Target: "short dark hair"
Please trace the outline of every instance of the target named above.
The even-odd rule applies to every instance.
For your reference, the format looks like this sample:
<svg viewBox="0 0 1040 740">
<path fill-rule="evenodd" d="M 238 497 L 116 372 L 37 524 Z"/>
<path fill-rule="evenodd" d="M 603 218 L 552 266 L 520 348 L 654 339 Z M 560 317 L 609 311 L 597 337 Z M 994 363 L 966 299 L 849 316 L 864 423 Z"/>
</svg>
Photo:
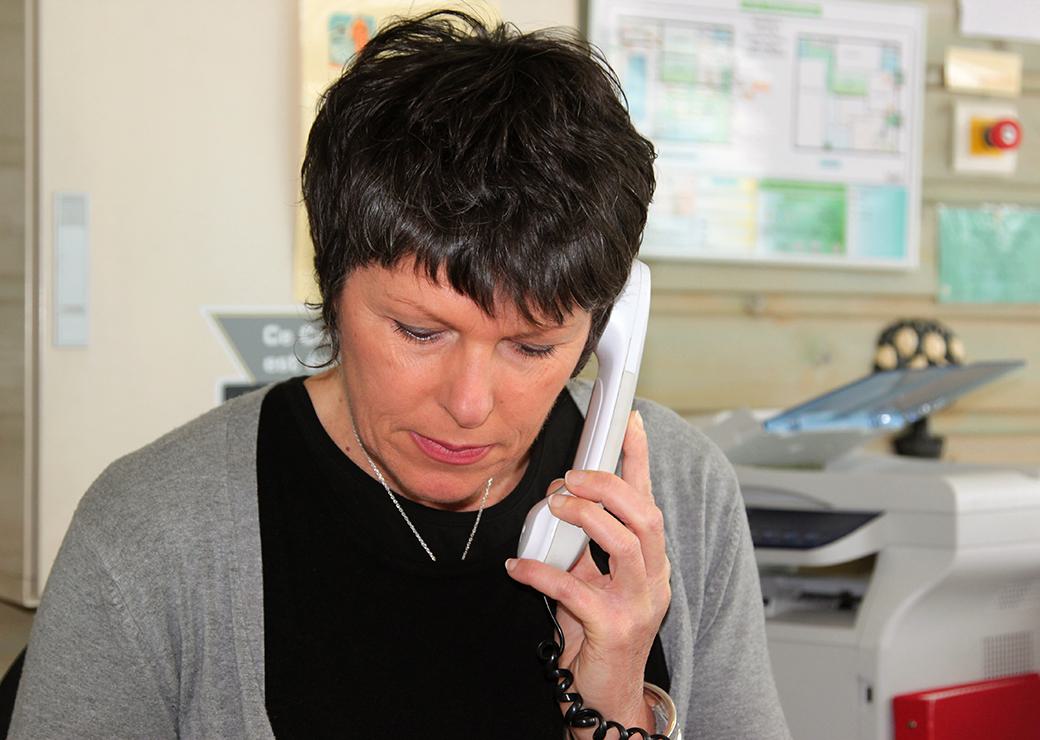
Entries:
<svg viewBox="0 0 1040 740">
<path fill-rule="evenodd" d="M 465 12 L 437 11 L 411 19 L 398 19 L 375 34 L 322 96 L 307 142 L 301 177 L 321 298 L 320 306 L 333 360 L 338 356 L 337 307 L 339 293 L 352 270 L 375 263 L 389 268 L 408 256 L 436 282 L 443 275 L 450 285 L 492 316 L 496 297 L 511 299 L 524 318 L 535 323 L 559 322 L 576 307 L 592 313 L 592 333 L 576 372 L 584 365 L 625 282 L 638 249 L 654 187 L 654 146 L 631 126 L 618 79 L 598 50 L 574 35 L 556 30 L 522 33 L 512 24 L 487 25 Z"/>
</svg>

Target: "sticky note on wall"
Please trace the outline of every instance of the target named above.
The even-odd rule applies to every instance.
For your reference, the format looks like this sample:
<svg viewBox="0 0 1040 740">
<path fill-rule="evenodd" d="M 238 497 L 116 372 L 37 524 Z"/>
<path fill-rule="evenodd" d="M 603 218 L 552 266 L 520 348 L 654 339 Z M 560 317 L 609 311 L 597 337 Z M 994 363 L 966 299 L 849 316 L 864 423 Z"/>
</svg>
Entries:
<svg viewBox="0 0 1040 740">
<path fill-rule="evenodd" d="M 1021 94 L 1022 71 L 1022 58 L 1020 54 L 979 49 L 955 47 L 948 47 L 946 54 L 944 73 L 945 84 L 950 91 L 1007 96 L 1017 96 Z"/>
<path fill-rule="evenodd" d="M 940 274 L 939 299 L 945 302 L 987 303 L 1040 303 L 1040 209 L 994 205 L 974 208 L 939 206 L 939 256 Z"/>
</svg>

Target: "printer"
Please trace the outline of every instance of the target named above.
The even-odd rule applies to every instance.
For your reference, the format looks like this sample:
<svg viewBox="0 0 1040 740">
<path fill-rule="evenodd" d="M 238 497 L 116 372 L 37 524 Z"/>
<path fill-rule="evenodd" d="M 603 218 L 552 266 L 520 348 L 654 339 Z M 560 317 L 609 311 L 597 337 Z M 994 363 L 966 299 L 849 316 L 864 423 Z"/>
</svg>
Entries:
<svg viewBox="0 0 1040 740">
<path fill-rule="evenodd" d="M 963 464 L 865 452 L 865 443 L 881 434 L 898 430 L 951 402 L 956 397 L 1021 365 L 1017 362 L 996 362 L 877 373 L 774 416 L 732 411 L 700 424 L 734 463 L 746 505 L 762 586 L 769 651 L 779 696 L 795 740 L 891 740 L 897 736 L 892 709 L 894 697 L 936 688 L 1040 671 L 1040 469 Z"/>
</svg>

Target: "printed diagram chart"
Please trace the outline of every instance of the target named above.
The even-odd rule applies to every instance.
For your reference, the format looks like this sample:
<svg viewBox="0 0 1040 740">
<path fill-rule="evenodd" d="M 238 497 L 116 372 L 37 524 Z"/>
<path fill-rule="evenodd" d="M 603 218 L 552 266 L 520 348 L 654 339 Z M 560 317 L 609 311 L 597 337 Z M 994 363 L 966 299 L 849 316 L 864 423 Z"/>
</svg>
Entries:
<svg viewBox="0 0 1040 740">
<path fill-rule="evenodd" d="M 641 130 L 652 131 L 654 138 L 679 141 L 729 143 L 732 137 L 734 62 L 734 30 L 728 26 L 682 22 L 668 23 L 660 19 L 626 18 L 620 34 L 626 62 L 626 79 L 632 83 L 628 94 L 631 116 Z"/>
<path fill-rule="evenodd" d="M 590 0 L 590 35 L 618 74 L 634 125 L 656 145 L 657 188 L 644 235 L 642 254 L 667 258 L 780 262 L 818 265 L 909 268 L 917 264 L 924 14 L 919 6 L 839 0 L 657 0 Z"/>
<path fill-rule="evenodd" d="M 902 137 L 904 115 L 900 93 L 904 80 L 900 46 L 886 42 L 832 37 L 800 37 L 798 42 L 796 120 L 796 146 L 834 151 L 898 153 L 904 144 Z"/>
</svg>

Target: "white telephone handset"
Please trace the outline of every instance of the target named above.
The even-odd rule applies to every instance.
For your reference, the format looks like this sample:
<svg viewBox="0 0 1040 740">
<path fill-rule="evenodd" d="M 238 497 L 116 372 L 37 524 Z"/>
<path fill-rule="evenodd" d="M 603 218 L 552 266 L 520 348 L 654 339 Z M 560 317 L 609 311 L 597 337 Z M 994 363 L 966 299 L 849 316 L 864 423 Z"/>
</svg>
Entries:
<svg viewBox="0 0 1040 740">
<path fill-rule="evenodd" d="M 572 469 L 615 472 L 635 392 L 649 314 L 650 292 L 650 272 L 648 266 L 636 259 L 622 294 L 612 309 L 608 323 L 594 351 L 598 361 L 598 374 L 594 384 L 584 426 Z M 559 519 L 551 513 L 546 498 L 530 509 L 520 537 L 518 557 L 534 559 L 568 571 L 584 552 L 589 538 L 582 529 Z M 562 486 L 551 493 L 571 494 Z"/>
</svg>

